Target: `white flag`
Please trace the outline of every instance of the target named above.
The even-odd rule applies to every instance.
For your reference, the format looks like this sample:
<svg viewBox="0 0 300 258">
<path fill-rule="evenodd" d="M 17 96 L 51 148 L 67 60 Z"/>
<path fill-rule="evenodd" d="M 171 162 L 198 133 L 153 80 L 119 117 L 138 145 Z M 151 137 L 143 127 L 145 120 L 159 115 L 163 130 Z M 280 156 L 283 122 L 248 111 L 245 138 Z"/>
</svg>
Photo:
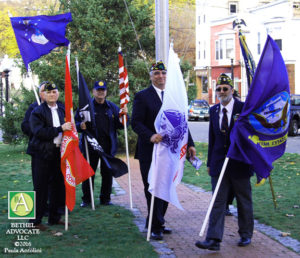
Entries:
<svg viewBox="0 0 300 258">
<path fill-rule="evenodd" d="M 151 167 L 149 173 L 148 179 L 149 185 L 149 191 L 155 196 L 166 201 L 171 203 L 178 208 L 183 210 L 176 193 L 176 187 L 181 181 L 183 175 L 184 163 L 186 156 L 188 137 L 188 129 L 187 118 L 188 104 L 185 86 L 179 64 L 179 58 L 175 53 L 171 44 L 169 52 L 168 64 L 167 69 L 168 69 L 163 103 L 155 121 L 155 127 L 157 132 L 163 136 L 163 140 L 159 144 L 155 144 L 153 150 Z"/>
</svg>

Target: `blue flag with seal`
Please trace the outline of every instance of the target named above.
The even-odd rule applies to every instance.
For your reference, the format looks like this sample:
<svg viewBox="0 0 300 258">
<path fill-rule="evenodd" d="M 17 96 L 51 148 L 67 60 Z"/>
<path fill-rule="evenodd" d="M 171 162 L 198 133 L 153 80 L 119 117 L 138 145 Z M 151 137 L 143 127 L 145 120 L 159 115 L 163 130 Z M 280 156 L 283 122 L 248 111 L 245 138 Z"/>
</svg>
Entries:
<svg viewBox="0 0 300 258">
<path fill-rule="evenodd" d="M 267 40 L 256 71 L 247 97 L 242 111 L 235 125 L 231 134 L 231 144 L 228 153 L 228 157 L 251 165 L 259 178 L 268 178 L 273 167 L 272 163 L 283 155 L 285 151 L 289 123 L 290 109 L 290 94 L 288 76 L 284 61 L 281 55 L 280 50 L 274 40 L 268 35 Z"/>
<path fill-rule="evenodd" d="M 44 15 L 28 17 L 12 17 L 10 18 L 20 52 L 26 68 L 28 71 L 28 64 L 33 61 L 40 58 L 40 57 L 49 53 L 55 48 L 59 46 L 66 46 L 69 44 L 69 40 L 65 37 L 66 29 L 67 24 L 72 21 L 72 16 L 70 12 L 69 13 L 61 14 L 53 16 L 48 16 Z"/>
</svg>

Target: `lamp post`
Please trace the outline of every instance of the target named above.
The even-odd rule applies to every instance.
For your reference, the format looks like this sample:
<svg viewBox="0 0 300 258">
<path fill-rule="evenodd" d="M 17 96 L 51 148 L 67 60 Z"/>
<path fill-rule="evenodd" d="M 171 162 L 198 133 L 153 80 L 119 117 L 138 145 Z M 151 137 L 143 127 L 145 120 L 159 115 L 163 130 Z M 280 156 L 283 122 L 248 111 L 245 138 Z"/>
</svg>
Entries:
<svg viewBox="0 0 300 258">
<path fill-rule="evenodd" d="M 6 87 L 5 85 L 6 88 L 5 93 L 5 98 L 7 103 L 9 100 L 9 83 L 8 79 L 10 70 L 8 69 L 6 69 L 3 71 L 5 75 L 5 83 Z"/>
<path fill-rule="evenodd" d="M 2 76 L 2 72 L 0 72 L 0 116 L 3 116 L 3 91 Z"/>
<path fill-rule="evenodd" d="M 234 85 L 234 59 L 235 58 L 231 57 L 231 76 L 233 87 Z"/>
</svg>

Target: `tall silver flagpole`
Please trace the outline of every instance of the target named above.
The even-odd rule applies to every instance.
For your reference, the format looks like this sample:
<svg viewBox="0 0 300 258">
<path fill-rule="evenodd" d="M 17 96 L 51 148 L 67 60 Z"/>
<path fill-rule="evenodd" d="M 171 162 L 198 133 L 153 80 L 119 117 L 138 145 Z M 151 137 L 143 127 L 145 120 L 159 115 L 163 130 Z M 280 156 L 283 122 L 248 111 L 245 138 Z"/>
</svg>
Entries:
<svg viewBox="0 0 300 258">
<path fill-rule="evenodd" d="M 156 56 L 156 60 L 162 60 L 165 64 L 168 62 L 169 46 L 169 15 L 168 8 L 169 10 L 169 5 L 168 1 L 164 0 L 163 1 L 159 0 L 155 0 L 155 30 Z M 149 216 L 149 220 L 147 236 L 147 241 L 151 240 L 150 239 L 151 230 L 153 213 L 154 201 L 154 196 L 152 192 L 151 204 L 150 207 Z"/>
</svg>

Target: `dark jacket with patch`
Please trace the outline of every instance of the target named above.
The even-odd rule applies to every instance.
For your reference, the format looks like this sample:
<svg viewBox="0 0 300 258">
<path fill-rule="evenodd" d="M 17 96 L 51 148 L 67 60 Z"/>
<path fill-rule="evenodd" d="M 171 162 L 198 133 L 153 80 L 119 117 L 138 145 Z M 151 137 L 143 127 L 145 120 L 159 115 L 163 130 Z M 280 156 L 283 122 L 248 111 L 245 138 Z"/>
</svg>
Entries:
<svg viewBox="0 0 300 258">
<path fill-rule="evenodd" d="M 34 152 L 40 157 L 47 160 L 51 160 L 56 157 L 54 154 L 56 146 L 53 142 L 54 138 L 62 131 L 62 126 L 57 127 L 53 127 L 52 115 L 51 110 L 48 106 L 46 101 L 39 106 L 35 108 L 32 112 L 29 120 L 31 132 L 32 132 L 33 136 L 30 143 Z M 65 112 L 64 105 L 60 103 L 57 103 L 58 109 L 57 109 L 60 122 L 61 125 L 65 123 L 64 119 L 65 117 Z"/>
<path fill-rule="evenodd" d="M 122 123 L 120 122 L 119 117 L 119 112 L 120 110 L 118 106 L 112 102 L 105 100 L 105 114 L 108 118 L 108 132 L 106 132 L 109 138 L 111 146 L 110 153 L 106 153 L 114 156 L 117 152 L 118 145 L 117 134 L 117 129 L 122 129 L 124 128 Z M 75 116 L 75 118 L 77 131 L 79 132 L 83 132 L 84 131 L 80 128 L 81 120 L 78 109 Z M 85 151 L 83 139 L 82 135 L 81 134 L 80 143 L 80 147 L 81 151 L 85 154 Z M 97 104 L 94 98 L 92 102 L 95 105 L 93 106 L 97 105 Z M 95 133 L 91 133 L 96 137 L 97 133 L 93 132 Z M 97 119 L 97 114 L 95 114 L 95 119 Z M 92 151 L 91 147 L 89 150 Z M 94 107 L 95 111 L 96 113 L 96 107 L 95 109 Z M 98 141 L 99 143 L 99 139 L 97 139 Z"/>
<path fill-rule="evenodd" d="M 220 130 L 219 120 L 220 104 L 216 104 L 210 108 L 209 136 L 208 154 L 207 167 L 210 167 L 210 176 L 218 176 L 220 173 L 225 159 L 230 145 L 230 134 L 234 125 L 234 118 L 236 115 L 241 113 L 244 103 L 239 101 L 235 99 L 233 107 L 232 113 L 229 130 L 229 134 L 225 135 Z M 249 165 L 232 159 L 229 160 L 225 173 L 236 178 L 250 177 L 253 174 L 250 169 Z"/>
<path fill-rule="evenodd" d="M 146 161 L 151 162 L 152 158 L 152 154 L 154 145 L 150 140 L 151 136 L 156 133 L 154 122 L 159 111 L 162 105 L 161 99 L 159 97 L 153 86 L 151 86 L 141 91 L 136 94 L 134 99 L 131 124 L 134 132 L 138 134 L 138 140 L 135 154 L 135 158 L 141 161 Z M 189 131 L 188 140 L 188 147 L 195 146 L 191 136 Z"/>
</svg>

